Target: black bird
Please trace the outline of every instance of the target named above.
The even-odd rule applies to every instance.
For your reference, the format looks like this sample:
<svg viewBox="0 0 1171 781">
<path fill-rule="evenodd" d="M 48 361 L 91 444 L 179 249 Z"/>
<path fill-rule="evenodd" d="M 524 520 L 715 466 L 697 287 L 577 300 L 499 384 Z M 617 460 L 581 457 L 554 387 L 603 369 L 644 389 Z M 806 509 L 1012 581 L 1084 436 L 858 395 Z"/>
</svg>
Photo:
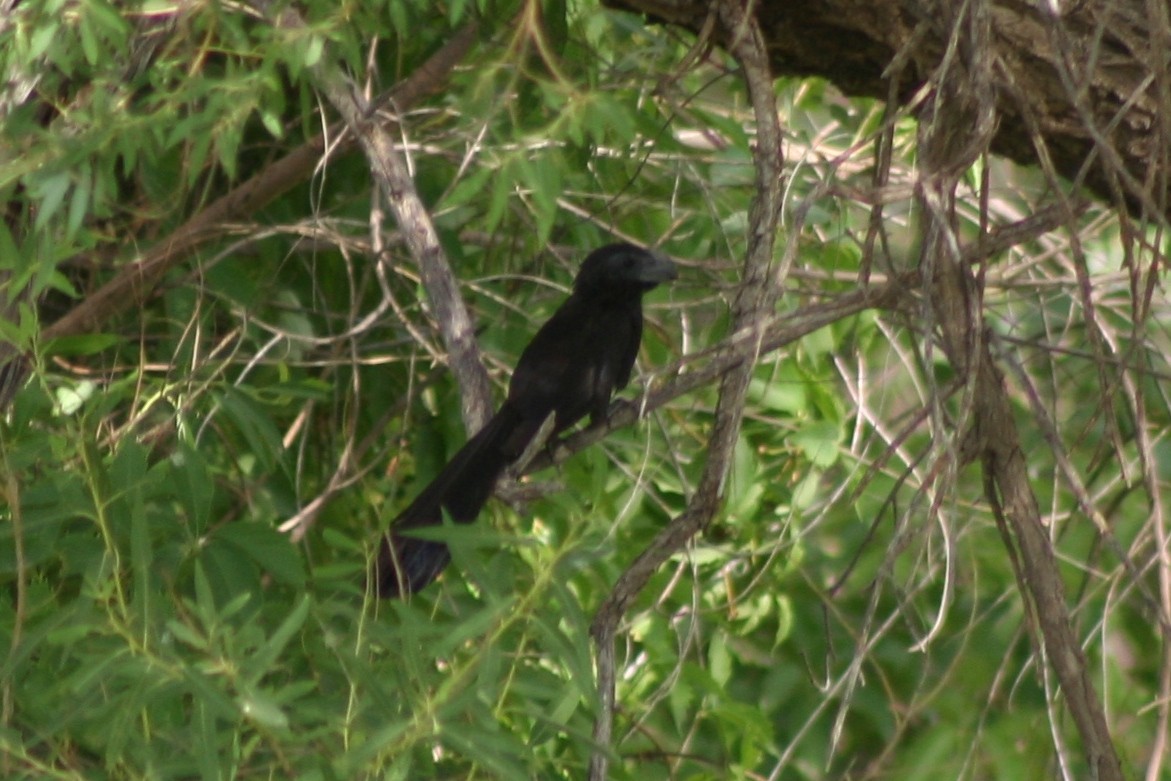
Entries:
<svg viewBox="0 0 1171 781">
<path fill-rule="evenodd" d="M 675 264 L 660 254 L 623 243 L 602 247 L 586 257 L 574 282 L 572 294 L 536 334 L 521 355 L 510 382 L 507 398 L 491 420 L 472 437 L 394 522 L 383 540 L 371 575 L 380 597 L 390 597 L 417 592 L 436 578 L 451 559 L 445 543 L 402 535 L 404 531 L 442 524 L 444 511 L 456 523 L 472 523 L 486 502 L 505 468 L 518 460 L 551 415 L 554 435 L 589 415 L 594 423 L 604 420 L 613 391 L 626 387 L 640 343 L 643 322 L 641 302 L 642 294 L 677 276 Z"/>
</svg>

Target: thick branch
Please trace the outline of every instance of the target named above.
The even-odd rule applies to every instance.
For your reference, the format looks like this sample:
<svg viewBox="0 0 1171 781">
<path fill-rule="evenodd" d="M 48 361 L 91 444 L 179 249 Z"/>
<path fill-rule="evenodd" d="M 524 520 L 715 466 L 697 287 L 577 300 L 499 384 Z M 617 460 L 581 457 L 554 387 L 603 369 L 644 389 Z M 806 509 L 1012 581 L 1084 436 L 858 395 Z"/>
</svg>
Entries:
<svg viewBox="0 0 1171 781">
<path fill-rule="evenodd" d="M 402 233 L 418 267 L 448 353 L 451 369 L 460 387 L 464 422 L 470 432 L 480 429 L 491 415 L 491 385 L 480 356 L 470 315 L 459 292 L 458 282 L 448 262 L 432 220 L 416 190 L 405 161 L 399 153 L 388 129 L 373 119 L 373 109 L 332 61 L 324 58 L 312 70 L 317 85 L 360 143 L 370 164 L 372 175 L 387 199 Z M 290 29 L 303 28 L 304 22 L 294 10 L 286 9 L 278 15 L 277 24 Z"/>
<path fill-rule="evenodd" d="M 1038 624 L 1046 652 L 1044 657 L 1052 664 L 1074 722 L 1082 738 L 1083 752 L 1095 778 L 1105 781 L 1123 781 L 1121 766 L 1112 741 L 1101 702 L 1091 682 L 1086 660 L 1074 629 L 1051 541 L 1047 533 L 1033 489 L 1028 480 L 1028 466 L 1021 447 L 1007 392 L 985 343 L 975 386 L 977 399 L 975 414 L 983 450 L 982 461 L 988 484 L 990 503 L 1011 532 L 1021 564 L 1019 575 L 1024 579 L 1023 588 L 1033 603 L 1032 613 Z"/>
<path fill-rule="evenodd" d="M 992 0 L 987 5 L 990 28 L 989 51 L 995 64 L 990 87 L 1001 123 L 991 141 L 991 151 L 1025 165 L 1043 165 L 1049 159 L 1058 175 L 1085 184 L 1104 201 L 1123 200 L 1132 211 L 1152 218 L 1167 217 L 1170 201 L 1171 135 L 1165 129 L 1171 113 L 1166 84 L 1165 43 L 1169 38 L 1166 4 L 1141 0 L 1089 0 L 1055 3 L 1020 0 Z M 929 0 L 762 0 L 752 4 L 765 35 L 775 75 L 826 77 L 848 95 L 886 100 L 891 93 L 905 106 L 927 85 L 948 44 L 950 32 L 939 9 L 950 5 Z M 612 5 L 700 32 L 708 13 L 709 0 L 607 0 Z M 891 68 L 899 58 L 907 67 Z"/>
<path fill-rule="evenodd" d="M 952 31 L 948 46 L 932 78 L 933 89 L 926 101 L 919 132 L 920 202 L 924 216 L 920 267 L 929 292 L 923 318 L 939 330 L 941 346 L 967 387 L 958 422 L 944 421 L 941 411 L 935 411 L 937 435 L 956 429 L 962 442 L 951 442 L 951 457 L 960 464 L 977 458 L 983 463 L 988 500 L 1006 532 L 1023 597 L 1031 603 L 1045 653 L 1055 672 L 1082 741 L 1083 752 L 1096 780 L 1122 781 L 1121 767 L 1072 622 L 1051 542 L 1046 532 L 1020 444 L 1011 403 L 989 348 L 983 321 L 983 280 L 962 260 L 955 231 L 955 196 L 959 178 L 987 145 L 996 123 L 990 83 L 994 67 L 989 39 L 991 32 L 988 0 L 971 0 L 940 19 Z"/>
</svg>

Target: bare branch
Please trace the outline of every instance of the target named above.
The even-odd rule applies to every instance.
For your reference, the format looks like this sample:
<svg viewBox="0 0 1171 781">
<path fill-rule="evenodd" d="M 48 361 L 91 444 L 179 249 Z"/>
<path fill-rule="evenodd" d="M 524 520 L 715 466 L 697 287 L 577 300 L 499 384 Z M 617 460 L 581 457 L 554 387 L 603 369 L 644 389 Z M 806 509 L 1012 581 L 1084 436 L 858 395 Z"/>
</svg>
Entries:
<svg viewBox="0 0 1171 781">
<path fill-rule="evenodd" d="M 447 350 L 451 369 L 460 387 L 463 417 L 469 432 L 477 431 L 491 416 L 491 384 L 481 359 L 470 315 L 460 295 L 458 282 L 450 266 L 433 223 L 416 190 L 406 164 L 387 128 L 373 119 L 373 110 L 350 81 L 328 60 L 322 59 L 312 70 L 318 86 L 360 143 L 370 164 L 372 174 L 394 212 L 400 229 L 417 264 Z M 304 22 L 293 9 L 281 11 L 277 24 L 289 28 L 304 27 Z"/>
<path fill-rule="evenodd" d="M 983 323 L 983 277 L 962 261 L 954 226 L 955 195 L 960 175 L 981 152 L 987 150 L 996 123 L 991 86 L 993 70 L 989 10 L 986 0 L 973 0 L 948 14 L 941 6 L 941 20 L 951 24 L 950 42 L 939 65 L 919 136 L 921 174 L 920 199 L 925 215 L 920 265 L 930 293 L 924 313 L 926 321 L 938 326 L 943 350 L 967 386 L 959 421 L 945 421 L 941 411 L 936 413 L 937 447 L 945 447 L 953 469 L 971 460 L 980 460 L 985 472 L 986 495 L 1001 528 L 1020 583 L 1022 596 L 1029 600 L 1040 631 L 1040 658 L 1050 661 L 1082 740 L 1083 754 L 1096 779 L 1120 781 L 1123 777 L 1101 704 L 1089 678 L 1086 661 L 1073 626 L 1053 548 L 1041 518 L 1002 374 L 995 364 Z M 956 440 L 947 443 L 947 431 L 957 432 Z"/>
<path fill-rule="evenodd" d="M 343 125 L 339 123 L 290 152 L 197 213 L 136 260 L 125 265 L 116 275 L 42 332 L 45 340 L 100 330 L 106 322 L 139 306 L 169 271 L 191 256 L 200 246 L 223 237 L 224 225 L 254 213 L 311 176 L 326 150 L 327 140 L 340 136 Z M 377 105 L 393 103 L 401 112 L 442 85 L 476 40 L 477 26 L 473 23 L 463 27 L 422 66 L 373 103 Z M 25 359 L 19 357 L 0 367 L 0 408 L 4 408 L 27 377 L 28 367 Z M 354 144 L 353 137 L 347 137 L 334 151 L 344 151 Z M 81 262 L 80 257 L 64 263 Z"/>
<path fill-rule="evenodd" d="M 791 257 L 787 257 L 781 270 L 773 270 L 774 243 L 782 205 L 784 159 L 775 96 L 766 47 L 749 2 L 747 10 L 736 0 L 726 0 L 717 6 L 724 44 L 741 65 L 751 100 L 758 135 L 754 158 L 756 174 L 755 196 L 750 210 L 748 250 L 742 278 L 733 307 L 734 332 L 747 335 L 738 345 L 741 360 L 721 378 L 713 430 L 708 442 L 708 459 L 697 490 L 684 513 L 672 520 L 622 575 L 596 615 L 590 629 L 598 648 L 598 682 L 601 706 L 595 721 L 594 738 L 597 746 L 590 759 L 590 779 L 600 781 L 606 779 L 615 703 L 615 635 L 621 618 L 658 567 L 709 524 L 721 505 L 733 449 L 738 436 L 749 379 L 764 342 L 766 321 L 773 310 Z"/>
</svg>

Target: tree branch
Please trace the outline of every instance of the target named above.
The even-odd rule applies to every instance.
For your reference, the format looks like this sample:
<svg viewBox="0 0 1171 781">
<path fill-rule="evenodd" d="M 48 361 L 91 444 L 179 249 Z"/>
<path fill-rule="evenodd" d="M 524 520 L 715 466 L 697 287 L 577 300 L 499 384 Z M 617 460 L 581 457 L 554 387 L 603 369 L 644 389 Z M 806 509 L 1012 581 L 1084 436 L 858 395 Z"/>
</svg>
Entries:
<svg viewBox="0 0 1171 781">
<path fill-rule="evenodd" d="M 450 367 L 460 387 L 463 417 L 468 431 L 473 433 L 485 424 L 491 415 L 491 383 L 482 362 L 470 315 L 459 293 L 458 282 L 447 259 L 430 216 L 416 190 L 405 161 L 399 153 L 388 129 L 373 119 L 374 109 L 330 59 L 322 58 L 311 70 L 317 85 L 359 141 L 370 165 L 372 175 L 387 199 L 406 242 L 420 270 L 423 284 L 435 314 L 438 326 L 449 355 Z M 276 16 L 275 24 L 288 29 L 302 29 L 305 22 L 295 10 L 287 7 Z"/>
<path fill-rule="evenodd" d="M 343 123 L 336 123 L 326 131 L 293 150 L 198 212 L 138 259 L 122 267 L 117 274 L 42 332 L 45 341 L 61 337 L 97 331 L 108 321 L 139 306 L 169 271 L 191 256 L 199 247 L 222 236 L 224 224 L 253 214 L 311 176 L 326 151 L 327 139 L 342 136 Z M 472 23 L 463 27 L 419 68 L 373 102 L 375 106 L 392 104 L 402 111 L 442 85 L 476 40 L 477 26 Z M 0 367 L 0 410 L 6 406 L 27 377 L 29 367 L 25 358 L 19 356 Z M 355 137 L 344 137 L 333 153 L 348 151 L 356 142 Z M 81 263 L 80 257 L 64 263 Z"/>
<path fill-rule="evenodd" d="M 616 650 L 615 638 L 619 621 L 658 567 L 708 525 L 720 508 L 732 454 L 739 432 L 747 389 L 755 363 L 763 349 L 766 321 L 775 307 L 790 257 L 778 271 L 773 269 L 774 242 L 782 206 L 783 166 L 782 138 L 766 47 L 755 17 L 736 0 L 724 0 L 716 6 L 724 42 L 742 68 L 754 112 L 758 137 L 754 155 L 756 177 L 755 196 L 750 210 L 748 248 L 742 279 L 732 308 L 734 333 L 746 335 L 736 342 L 739 361 L 721 377 L 714 427 L 708 443 L 708 459 L 698 488 L 684 513 L 672 520 L 624 572 L 597 613 L 590 629 L 597 645 L 598 684 L 601 704 L 594 728 L 595 749 L 591 756 L 589 777 L 594 781 L 606 779 L 615 707 Z"/>
<path fill-rule="evenodd" d="M 997 60 L 989 85 L 1000 123 L 990 142 L 990 151 L 1024 165 L 1050 164 L 1061 176 L 1087 188 L 1104 201 L 1122 203 L 1131 213 L 1155 220 L 1168 219 L 1171 200 L 1171 137 L 1166 128 L 1171 105 L 1164 54 L 1170 35 L 1167 4 L 1145 0 L 1085 0 L 1075 3 L 1023 2 L 1019 0 L 991 0 L 986 4 L 990 35 L 984 41 Z M 949 41 L 947 26 L 935 23 L 946 4 L 931 0 L 777 0 L 751 3 L 767 42 L 775 75 L 827 78 L 848 96 L 875 98 L 909 106 L 928 83 Z M 699 33 L 707 16 L 708 0 L 605 0 L 610 4 Z"/>
<path fill-rule="evenodd" d="M 945 421 L 941 410 L 936 411 L 936 432 L 959 431 L 947 455 L 954 468 L 977 459 L 984 467 L 987 499 L 1002 529 L 1024 598 L 1032 603 L 1031 614 L 1040 627 L 1040 658 L 1051 662 L 1082 741 L 1083 751 L 1094 778 L 1104 781 L 1122 781 L 1121 767 L 1072 622 L 1053 548 L 1043 523 L 1003 378 L 993 359 L 983 321 L 983 277 L 962 261 L 955 230 L 955 196 L 960 176 L 988 146 L 997 122 L 992 90 L 993 56 L 988 40 L 991 33 L 988 0 L 970 0 L 957 11 L 939 18 L 951 28 L 949 43 L 932 78 L 933 88 L 925 103 L 919 135 L 920 182 L 918 193 L 924 216 L 920 269 L 930 292 L 924 312 L 926 333 L 938 325 L 941 347 L 967 387 L 958 421 Z"/>
</svg>

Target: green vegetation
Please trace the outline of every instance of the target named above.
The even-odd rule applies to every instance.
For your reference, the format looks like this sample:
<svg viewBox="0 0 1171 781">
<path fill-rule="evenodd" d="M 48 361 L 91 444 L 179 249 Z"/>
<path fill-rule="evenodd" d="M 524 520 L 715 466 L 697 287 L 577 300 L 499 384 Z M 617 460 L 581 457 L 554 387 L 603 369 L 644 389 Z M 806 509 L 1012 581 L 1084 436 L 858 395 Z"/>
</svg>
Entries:
<svg viewBox="0 0 1171 781">
<path fill-rule="evenodd" d="M 474 527 L 452 533 L 456 567 L 409 603 L 373 601 L 364 574 L 380 531 L 465 439 L 460 400 L 416 265 L 371 178 L 368 162 L 320 95 L 316 68 L 343 66 L 373 96 L 413 74 L 466 25 L 477 23 L 474 45 L 428 95 L 402 106 L 394 131 L 456 274 L 499 398 L 517 354 L 561 299 L 583 254 L 617 236 L 659 245 L 681 262 L 681 280 L 648 296 L 644 345 L 628 399 L 637 399 L 659 368 L 722 343 L 743 256 L 753 184 L 751 111 L 733 62 L 717 50 L 682 68 L 691 37 L 585 1 L 303 1 L 300 27 L 236 4 L 48 0 L 17 5 L 0 24 L 0 143 L 2 339 L 33 368 L 0 423 L 0 774 L 6 778 L 131 779 L 585 778 L 598 702 L 589 622 L 621 572 L 687 504 L 703 466 L 717 383 L 681 396 L 554 469 L 533 474 L 520 512 L 495 500 Z M 620 629 L 614 779 L 1035 779 L 1055 773 L 1053 734 L 1077 744 L 1031 634 L 1011 561 L 985 501 L 978 466 L 952 470 L 927 411 L 955 414 L 963 403 L 941 351 L 927 348 L 930 327 L 904 313 L 863 311 L 759 358 L 721 517 L 651 580 Z M 1134 429 L 1167 430 L 1165 332 L 1137 332 L 1116 222 L 1101 213 L 1082 217 L 1078 235 L 1101 290 L 1098 317 L 1117 363 L 1086 329 L 1068 244 L 1048 236 L 1022 244 L 989 271 L 988 324 L 1001 338 L 1033 482 L 1056 539 L 1071 606 L 1124 763 L 1139 768 L 1152 748 L 1162 660 L 1151 611 L 1159 588 L 1149 564 L 1157 536 L 1143 477 L 1165 478 L 1164 441 L 1146 464 Z M 844 99 L 821 81 L 778 81 L 790 179 L 783 236 L 799 245 L 780 305 L 783 315 L 856 288 L 864 265 L 878 277 L 915 264 L 919 215 L 907 201 L 887 206 L 883 241 L 867 239 L 869 206 L 850 197 L 872 185 L 873 141 L 882 131 L 882 105 Z M 317 167 L 257 208 L 241 206 L 192 239 L 180 227 L 322 134 L 333 152 L 312 156 Z M 144 256 L 181 240 L 188 251 L 139 302 L 126 290 L 95 324 L 53 332 L 50 326 Z M 994 162 L 985 214 L 994 226 L 1018 219 L 1042 196 L 1034 175 Z M 897 120 L 892 180 L 910 177 L 914 124 Z M 979 170 L 960 208 L 961 234 L 974 236 L 981 218 Z M 1121 547 L 1102 541 L 1077 498 L 1084 489 Z M 1116 397 L 1101 399 L 1098 370 L 1117 372 Z"/>
</svg>

